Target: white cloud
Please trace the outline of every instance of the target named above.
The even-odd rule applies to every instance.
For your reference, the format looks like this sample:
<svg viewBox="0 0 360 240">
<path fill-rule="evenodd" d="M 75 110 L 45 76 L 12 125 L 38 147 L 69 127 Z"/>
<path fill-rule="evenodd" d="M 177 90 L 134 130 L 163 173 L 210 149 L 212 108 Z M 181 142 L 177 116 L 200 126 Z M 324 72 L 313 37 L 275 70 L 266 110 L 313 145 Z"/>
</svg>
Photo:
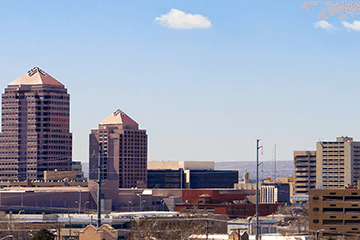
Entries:
<svg viewBox="0 0 360 240">
<path fill-rule="evenodd" d="M 342 22 L 342 23 L 344 27 L 348 29 L 349 30 L 353 30 L 360 31 L 360 21 L 354 21 L 352 24 L 345 21 Z"/>
<path fill-rule="evenodd" d="M 321 28 L 329 30 L 336 30 L 336 28 L 334 28 L 331 24 L 324 20 L 321 20 L 315 23 L 314 24 L 315 28 Z"/>
<path fill-rule="evenodd" d="M 199 14 L 188 14 L 182 11 L 175 9 L 171 9 L 171 11 L 167 14 L 155 18 L 155 21 L 159 21 L 160 24 L 167 27 L 177 29 L 183 29 L 202 28 L 208 28 L 212 26 L 211 22 L 207 19 L 209 18 L 203 16 Z"/>
</svg>

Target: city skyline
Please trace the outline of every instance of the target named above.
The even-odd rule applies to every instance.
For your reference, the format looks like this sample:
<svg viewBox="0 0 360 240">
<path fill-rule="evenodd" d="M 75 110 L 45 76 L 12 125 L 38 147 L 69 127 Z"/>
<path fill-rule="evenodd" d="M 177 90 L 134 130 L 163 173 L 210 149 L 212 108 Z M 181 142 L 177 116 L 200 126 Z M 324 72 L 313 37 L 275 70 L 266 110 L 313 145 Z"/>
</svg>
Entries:
<svg viewBox="0 0 360 240">
<path fill-rule="evenodd" d="M 255 160 L 257 138 L 261 138 L 264 151 L 261 161 L 272 160 L 276 143 L 278 160 L 292 160 L 293 150 L 314 150 L 318 140 L 330 140 L 340 136 L 351 136 L 356 140 L 360 139 L 360 130 L 357 125 L 360 114 L 357 110 L 356 90 L 360 85 L 356 80 L 359 74 L 357 68 L 360 49 L 356 41 L 360 33 L 354 28 L 345 28 L 343 23 L 334 16 L 326 20 L 331 29 L 315 18 L 322 7 L 310 6 L 310 13 L 299 7 L 305 1 L 250 2 L 228 1 L 224 3 L 213 1 L 163 1 L 155 5 L 145 1 L 133 2 L 110 1 L 103 3 L 92 1 L 68 3 L 39 1 L 35 4 L 23 1 L 13 3 L 1 2 L 0 7 L 4 12 L 0 17 L 1 85 L 3 89 L 11 82 L 36 65 L 65 85 L 71 95 L 71 131 L 73 135 L 73 160 L 88 162 L 88 136 L 109 113 L 120 108 L 139 123 L 141 129 L 146 129 L 149 136 L 148 160 L 194 160 L 239 161 Z M 355 26 L 360 17 L 355 16 L 345 21 Z M 189 18 L 198 18 L 198 25 L 191 22 Z M 174 21 L 177 15 L 180 22 Z"/>
</svg>

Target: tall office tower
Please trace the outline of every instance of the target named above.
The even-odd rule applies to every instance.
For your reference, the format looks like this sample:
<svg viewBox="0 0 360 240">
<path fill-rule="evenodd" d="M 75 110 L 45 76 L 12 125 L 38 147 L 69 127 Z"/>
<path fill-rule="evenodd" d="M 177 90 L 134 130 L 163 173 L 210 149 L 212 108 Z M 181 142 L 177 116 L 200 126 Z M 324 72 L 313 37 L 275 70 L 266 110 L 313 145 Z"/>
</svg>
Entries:
<svg viewBox="0 0 360 240">
<path fill-rule="evenodd" d="M 116 110 L 115 112 L 99 124 L 99 129 L 95 130 L 91 130 L 90 139 L 90 179 L 97 179 L 97 169 L 99 153 L 99 143 L 101 143 L 104 151 L 101 158 L 101 162 L 103 166 L 102 174 L 102 178 L 108 182 L 115 181 L 117 188 L 147 187 L 147 137 L 146 130 L 140 130 L 138 124 L 123 112 L 120 110 Z"/>
<path fill-rule="evenodd" d="M 69 131 L 69 95 L 65 86 L 39 68 L 35 67 L 19 78 L 9 84 L 2 95 L 2 131 L 0 135 L 0 180 L 8 180 L 43 179 L 43 171 L 51 171 L 56 169 L 59 171 L 71 171 L 72 143 L 72 135 Z"/>
<path fill-rule="evenodd" d="M 322 188 L 343 188 L 348 185 L 355 185 L 360 178 L 360 141 L 353 141 L 353 138 L 349 137 L 337 137 L 336 141 L 325 141 L 317 142 L 316 155 L 316 183 L 317 187 Z"/>
<path fill-rule="evenodd" d="M 316 183 L 316 151 L 294 151 L 294 155 L 295 189 L 295 195 L 308 195 L 310 189 L 315 189 Z"/>
</svg>

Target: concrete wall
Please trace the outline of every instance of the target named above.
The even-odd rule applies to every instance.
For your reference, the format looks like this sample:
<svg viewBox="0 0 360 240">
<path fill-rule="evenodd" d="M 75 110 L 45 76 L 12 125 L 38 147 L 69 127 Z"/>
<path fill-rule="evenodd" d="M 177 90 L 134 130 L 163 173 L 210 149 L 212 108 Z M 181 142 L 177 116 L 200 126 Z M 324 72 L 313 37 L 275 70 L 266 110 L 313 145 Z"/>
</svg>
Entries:
<svg viewBox="0 0 360 240">
<path fill-rule="evenodd" d="M 148 169 L 155 169 L 153 170 L 160 169 L 166 169 L 177 170 L 181 168 L 185 170 L 189 169 L 194 170 L 204 170 L 202 169 L 214 170 L 215 168 L 215 163 L 212 161 L 148 161 Z"/>
<path fill-rule="evenodd" d="M 45 181 L 52 180 L 65 180 L 63 179 L 71 180 L 75 180 L 78 173 L 79 172 L 73 171 L 44 171 L 44 179 Z"/>
</svg>

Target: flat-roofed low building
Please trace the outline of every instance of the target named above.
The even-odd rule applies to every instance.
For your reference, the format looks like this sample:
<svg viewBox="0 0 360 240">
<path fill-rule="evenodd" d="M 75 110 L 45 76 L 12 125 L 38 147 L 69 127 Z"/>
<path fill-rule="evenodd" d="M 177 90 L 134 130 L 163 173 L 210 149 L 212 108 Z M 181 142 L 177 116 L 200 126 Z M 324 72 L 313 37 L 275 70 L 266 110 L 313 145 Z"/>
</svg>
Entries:
<svg viewBox="0 0 360 240">
<path fill-rule="evenodd" d="M 176 170 L 180 169 L 187 170 L 191 169 L 192 170 L 214 170 L 215 168 L 215 162 L 213 161 L 148 161 L 147 169 L 151 170 L 168 169 L 172 170 Z"/>
<path fill-rule="evenodd" d="M 185 188 L 186 180 L 186 176 L 183 170 L 182 169 L 174 170 L 166 170 L 158 169 L 156 170 L 147 170 L 147 188 L 164 188 L 168 189 L 175 188 Z"/>
<path fill-rule="evenodd" d="M 213 188 L 234 188 L 234 184 L 238 183 L 238 171 L 234 170 L 214 170 L 214 161 L 155 161 L 151 162 L 148 162 L 148 174 L 151 174 L 148 185 L 148 188 L 166 188 L 166 186 L 172 186 L 176 188 L 188 188 L 192 189 Z M 182 186 L 180 186 L 180 182 L 184 182 Z"/>
<path fill-rule="evenodd" d="M 238 182 L 238 171 L 234 170 L 185 170 L 185 171 L 187 175 L 187 183 L 189 184 L 189 188 L 192 189 L 215 188 L 234 188 L 234 184 Z"/>
</svg>

